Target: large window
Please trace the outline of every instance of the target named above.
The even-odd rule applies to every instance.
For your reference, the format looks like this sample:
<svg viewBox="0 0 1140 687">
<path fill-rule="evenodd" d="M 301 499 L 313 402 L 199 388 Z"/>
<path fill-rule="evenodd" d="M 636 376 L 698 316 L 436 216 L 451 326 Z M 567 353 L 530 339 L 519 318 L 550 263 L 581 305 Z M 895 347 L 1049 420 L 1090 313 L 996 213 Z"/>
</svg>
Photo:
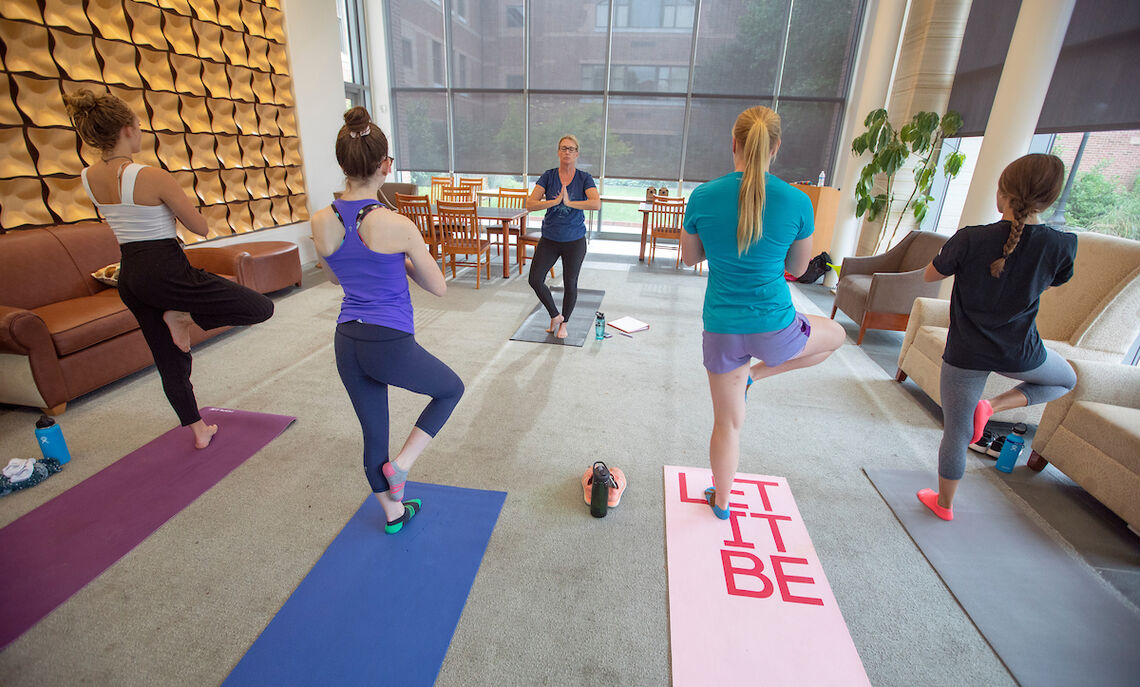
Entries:
<svg viewBox="0 0 1140 687">
<path fill-rule="evenodd" d="M 362 0 L 338 0 L 337 9 L 340 32 L 341 60 L 345 87 L 346 109 L 356 106 L 368 107 L 368 79 L 365 55 Z"/>
<path fill-rule="evenodd" d="M 530 178 L 557 164 L 555 149 L 559 136 L 572 132 L 581 141 L 580 167 L 596 176 L 604 196 L 632 183 L 683 189 L 731 171 L 730 129 L 737 114 L 757 103 L 775 107 L 783 119 L 783 144 L 772 171 L 790 181 L 815 179 L 822 169 L 831 176 L 864 4 L 864 0 L 483 0 L 390 0 L 387 4 L 395 148 L 405 171 L 499 174 Z M 424 45 L 422 58 L 403 54 Z"/>
</svg>

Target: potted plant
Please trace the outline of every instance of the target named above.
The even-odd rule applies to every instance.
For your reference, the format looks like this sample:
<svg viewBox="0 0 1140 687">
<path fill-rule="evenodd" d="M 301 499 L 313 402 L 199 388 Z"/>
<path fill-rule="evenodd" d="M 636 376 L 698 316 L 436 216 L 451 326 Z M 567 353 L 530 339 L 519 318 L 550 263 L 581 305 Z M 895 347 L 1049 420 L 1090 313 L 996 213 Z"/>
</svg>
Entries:
<svg viewBox="0 0 1140 687">
<path fill-rule="evenodd" d="M 887 110 L 879 108 L 869 113 L 864 122 L 866 130 L 852 142 L 852 153 L 859 156 L 868 151 L 872 158 L 863 168 L 855 190 L 857 202 L 856 217 L 864 217 L 870 223 L 882 218 L 879 236 L 876 245 L 878 250 L 889 225 L 889 217 L 895 198 L 895 175 L 914 158 L 914 188 L 906 202 L 899 210 L 897 219 L 885 247 L 890 247 L 904 216 L 910 210 L 918 222 L 922 221 L 933 198 L 930 192 L 934 178 L 942 142 L 945 138 L 954 136 L 962 126 L 961 116 L 955 111 L 949 111 L 940 117 L 934 112 L 917 112 L 910 122 L 897 131 L 888 121 Z M 943 174 L 952 179 L 960 172 L 965 156 L 958 151 L 947 157 L 943 165 Z M 872 195 L 875 175 L 886 175 L 886 187 L 884 192 Z"/>
</svg>

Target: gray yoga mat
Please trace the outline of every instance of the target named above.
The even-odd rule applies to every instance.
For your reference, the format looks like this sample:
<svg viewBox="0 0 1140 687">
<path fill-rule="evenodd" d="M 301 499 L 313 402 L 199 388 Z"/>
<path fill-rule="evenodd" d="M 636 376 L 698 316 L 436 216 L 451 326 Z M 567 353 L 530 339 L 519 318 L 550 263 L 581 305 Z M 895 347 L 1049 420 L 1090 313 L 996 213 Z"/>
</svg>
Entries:
<svg viewBox="0 0 1140 687">
<path fill-rule="evenodd" d="M 537 305 L 516 332 L 511 336 L 510 340 L 582 347 L 587 337 L 593 333 L 596 312 L 600 310 L 605 290 L 579 289 L 577 301 L 567 327 L 568 335 L 566 339 L 558 339 L 555 334 L 544 331 L 550 324 L 549 315 L 541 304 Z M 562 295 L 562 288 L 551 288 L 556 305 L 561 307 Z"/>
<path fill-rule="evenodd" d="M 915 492 L 924 487 L 937 488 L 934 467 L 927 471 L 868 469 L 863 470 L 905 529 L 1017 681 L 1024 687 L 1086 685 L 1133 686 L 1140 674 L 1140 618 L 1089 568 L 1076 560 L 1012 502 L 1011 496 L 983 476 L 967 475 L 960 486 L 954 506 L 956 519 L 948 523 L 937 518 L 916 499 Z"/>
</svg>

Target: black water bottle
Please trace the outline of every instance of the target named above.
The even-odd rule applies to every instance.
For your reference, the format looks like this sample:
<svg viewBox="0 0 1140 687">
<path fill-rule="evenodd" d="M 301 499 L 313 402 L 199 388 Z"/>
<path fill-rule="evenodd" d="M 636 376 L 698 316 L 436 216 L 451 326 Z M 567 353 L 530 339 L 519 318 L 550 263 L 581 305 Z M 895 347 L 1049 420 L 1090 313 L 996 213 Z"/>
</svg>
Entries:
<svg viewBox="0 0 1140 687">
<path fill-rule="evenodd" d="M 608 509 L 609 490 L 618 486 L 604 462 L 598 461 L 593 464 L 593 470 L 591 494 L 590 509 L 591 515 L 597 518 L 605 517 Z"/>
</svg>

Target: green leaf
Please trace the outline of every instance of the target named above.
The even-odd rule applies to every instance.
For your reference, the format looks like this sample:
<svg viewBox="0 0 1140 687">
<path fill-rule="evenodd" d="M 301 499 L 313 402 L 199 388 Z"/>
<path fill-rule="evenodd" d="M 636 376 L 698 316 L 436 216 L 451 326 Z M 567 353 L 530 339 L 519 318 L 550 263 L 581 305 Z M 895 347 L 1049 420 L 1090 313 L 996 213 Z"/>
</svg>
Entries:
<svg viewBox="0 0 1140 687">
<path fill-rule="evenodd" d="M 927 213 L 928 205 L 924 202 L 916 202 L 914 205 L 914 215 L 918 223 L 922 224 L 921 223 L 924 219 Z"/>
<path fill-rule="evenodd" d="M 855 216 L 860 218 L 867 211 L 871 204 L 871 201 L 869 197 L 864 195 L 859 195 Z"/>
<path fill-rule="evenodd" d="M 963 122 L 961 115 L 956 111 L 950 110 L 942 117 L 941 128 L 944 136 L 949 137 L 955 136 L 962 126 Z"/>
<path fill-rule="evenodd" d="M 957 176 L 960 172 L 966 156 L 958 151 L 949 155 L 944 164 L 944 172 L 948 177 L 953 178 Z"/>
</svg>

